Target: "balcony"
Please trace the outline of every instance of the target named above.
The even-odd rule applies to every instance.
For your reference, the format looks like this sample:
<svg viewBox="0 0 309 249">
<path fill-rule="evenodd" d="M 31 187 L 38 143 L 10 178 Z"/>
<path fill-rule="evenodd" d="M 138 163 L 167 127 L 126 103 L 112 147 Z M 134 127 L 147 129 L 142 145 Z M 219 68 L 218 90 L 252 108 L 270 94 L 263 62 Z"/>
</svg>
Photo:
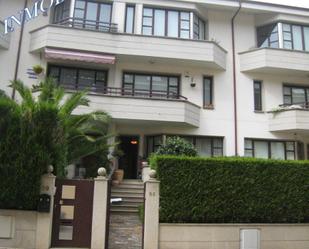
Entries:
<svg viewBox="0 0 309 249">
<path fill-rule="evenodd" d="M 281 106 L 277 109 L 274 111 L 269 112 L 269 130 L 272 132 L 308 132 L 309 130 L 309 106 L 307 102 L 306 104 L 287 106 Z"/>
<path fill-rule="evenodd" d="M 143 63 L 153 61 L 157 63 L 168 63 L 197 66 L 201 66 L 221 70 L 226 70 L 226 51 L 214 42 L 207 41 L 173 38 L 148 36 L 142 35 L 119 33 L 115 24 L 98 23 L 96 22 L 92 23 L 82 20 L 70 19 L 59 23 L 42 27 L 31 32 L 30 51 L 35 52 L 41 51 L 47 47 L 51 47 L 59 49 L 65 49 L 117 55 L 116 56 L 118 60 L 131 62 L 136 60 Z"/>
<path fill-rule="evenodd" d="M 0 22 L 0 49 L 7 49 L 5 50 L 9 49 L 10 43 L 10 34 L 5 35 L 4 33 L 5 31 L 4 23 L 1 20 Z"/>
<path fill-rule="evenodd" d="M 192 127 L 199 127 L 200 119 L 200 107 L 190 102 L 183 96 L 175 94 L 168 94 L 162 91 L 130 90 L 122 88 L 106 87 L 99 89 L 90 89 L 89 98 L 91 100 L 90 107 L 83 107 L 79 109 L 79 113 L 82 113 L 95 110 L 103 110 L 109 113 L 116 122 L 123 121 L 127 122 L 130 121 L 135 121 L 152 124 L 159 124 L 182 125 Z"/>
<path fill-rule="evenodd" d="M 278 74 L 296 74 L 300 76 L 304 76 L 308 75 L 309 69 L 309 52 L 283 49 L 271 48 L 260 48 L 240 53 L 240 70 L 243 72 L 264 73 Z"/>
</svg>

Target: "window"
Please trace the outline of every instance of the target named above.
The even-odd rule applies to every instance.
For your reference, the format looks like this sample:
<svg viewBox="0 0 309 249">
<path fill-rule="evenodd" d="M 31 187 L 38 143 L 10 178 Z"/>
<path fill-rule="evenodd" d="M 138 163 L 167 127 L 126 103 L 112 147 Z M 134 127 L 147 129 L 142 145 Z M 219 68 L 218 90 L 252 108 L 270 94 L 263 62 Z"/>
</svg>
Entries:
<svg viewBox="0 0 309 249">
<path fill-rule="evenodd" d="M 284 86 L 283 89 L 283 95 L 284 105 L 303 104 L 308 103 L 309 99 L 309 87 L 293 86 Z"/>
<path fill-rule="evenodd" d="M 223 138 L 221 137 L 202 137 L 196 136 L 178 136 L 184 139 L 193 144 L 197 151 L 200 156 L 215 157 L 219 156 L 223 156 Z M 163 142 L 163 136 L 161 135 L 159 136 L 151 136 L 147 137 L 146 142 L 147 140 L 147 156 L 156 151 L 158 148 Z M 174 135 L 167 135 L 167 137 L 172 137 L 176 135 Z"/>
<path fill-rule="evenodd" d="M 205 77 L 204 76 L 203 83 L 203 104 L 204 108 L 211 107 L 213 106 L 213 77 L 209 76 Z"/>
<path fill-rule="evenodd" d="M 257 111 L 262 111 L 262 82 L 260 81 L 254 81 L 254 110 Z"/>
<path fill-rule="evenodd" d="M 170 98 L 179 98 L 179 76 L 160 75 L 148 74 L 128 73 L 124 73 L 123 82 L 124 94 L 129 95 L 153 97 Z"/>
<path fill-rule="evenodd" d="M 76 0 L 74 12 L 74 26 L 77 27 L 81 27 L 89 29 L 94 29 L 102 31 L 110 31 L 111 27 L 112 4 L 108 3 L 93 2 L 81 0 Z"/>
<path fill-rule="evenodd" d="M 206 39 L 205 34 L 205 30 L 206 26 L 204 21 L 195 14 L 194 13 L 193 20 L 193 38 L 195 39 L 204 40 Z"/>
<path fill-rule="evenodd" d="M 171 10 L 160 9 L 148 8 L 144 8 L 143 13 L 143 24 L 142 31 L 144 35 L 168 36 L 169 37 L 177 37 L 189 39 L 190 37 L 190 12 L 185 11 Z"/>
<path fill-rule="evenodd" d="M 135 7 L 133 6 L 126 6 L 126 15 L 125 28 L 125 32 L 128 33 L 134 33 L 134 28 L 135 12 Z"/>
<path fill-rule="evenodd" d="M 261 27 L 257 28 L 258 47 L 266 47 L 279 48 L 279 40 L 278 29 L 278 25 L 277 23 L 275 24 L 268 25 Z"/>
<path fill-rule="evenodd" d="M 68 0 L 66 0 L 60 4 L 56 6 L 55 6 L 53 19 L 53 23 L 60 23 L 66 19 L 69 18 L 70 12 L 70 1 Z"/>
<path fill-rule="evenodd" d="M 92 92 L 104 92 L 105 88 L 107 85 L 107 71 L 89 70 L 91 69 L 74 68 L 59 66 L 55 66 L 53 65 L 49 67 L 48 75 L 54 78 L 58 84 L 63 86 L 66 89 L 77 90 L 81 90 L 86 89 Z"/>
<path fill-rule="evenodd" d="M 291 141 L 281 141 L 263 140 L 245 139 L 245 157 L 251 157 L 269 159 L 295 160 L 296 158 L 295 147 L 295 142 Z"/>
</svg>

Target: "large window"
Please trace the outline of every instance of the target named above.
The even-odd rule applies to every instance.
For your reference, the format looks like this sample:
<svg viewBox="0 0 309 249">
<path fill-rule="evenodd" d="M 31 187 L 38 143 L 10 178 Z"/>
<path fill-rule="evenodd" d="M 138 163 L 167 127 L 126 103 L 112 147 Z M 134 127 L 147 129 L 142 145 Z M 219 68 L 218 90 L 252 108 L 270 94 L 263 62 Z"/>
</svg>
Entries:
<svg viewBox="0 0 309 249">
<path fill-rule="evenodd" d="M 111 25 L 112 4 L 108 3 L 95 2 L 80 0 L 76 0 L 75 6 L 74 17 L 74 26 L 77 27 L 81 27 L 89 29 L 95 29 L 103 31 L 110 31 Z"/>
<path fill-rule="evenodd" d="M 85 89 L 92 92 L 101 92 L 103 93 L 107 84 L 107 71 L 95 70 L 80 68 L 74 68 L 61 66 L 57 66 L 51 65 L 49 68 L 49 76 L 53 77 L 59 85 L 63 86 L 66 89 L 77 90 L 81 90 Z"/>
<path fill-rule="evenodd" d="M 60 23 L 66 19 L 69 18 L 70 14 L 70 1 L 68 0 L 66 0 L 60 4 L 56 6 L 54 10 L 53 23 Z"/>
<path fill-rule="evenodd" d="M 251 157 L 269 159 L 295 160 L 296 159 L 295 152 L 295 142 L 291 141 L 279 141 L 265 140 L 245 139 L 245 156 L 247 157 Z"/>
<path fill-rule="evenodd" d="M 255 80 L 254 83 L 254 110 L 257 111 L 262 111 L 262 82 L 257 80 Z"/>
<path fill-rule="evenodd" d="M 143 8 L 143 19 L 142 34 L 147 35 L 164 36 L 189 39 L 190 37 L 190 26 L 191 21 L 190 20 L 191 12 L 185 11 L 172 10 L 149 8 Z M 194 16 L 194 39 L 205 39 L 205 23 L 202 19 L 195 15 Z"/>
<path fill-rule="evenodd" d="M 223 138 L 221 137 L 212 137 L 192 136 L 178 136 L 184 139 L 193 144 L 197 151 L 200 156 L 212 157 L 223 156 Z M 149 136 L 146 138 L 147 148 L 147 153 L 146 151 L 147 156 L 156 151 L 163 142 L 163 135 L 159 135 L 155 136 Z M 172 137 L 176 135 L 174 135 L 168 135 L 165 137 Z"/>
<path fill-rule="evenodd" d="M 301 25 L 284 23 L 276 23 L 260 27 L 257 28 L 257 37 L 258 47 L 266 47 L 281 48 L 297 50 L 302 50 L 309 51 L 309 26 L 305 26 Z M 280 29 L 280 34 L 279 32 Z"/>
<path fill-rule="evenodd" d="M 177 76 L 162 75 L 150 74 L 126 73 L 124 73 L 123 82 L 124 94 L 130 95 L 143 96 L 155 97 L 172 98 L 179 98 L 179 77 Z"/>
<path fill-rule="evenodd" d="M 205 76 L 203 80 L 203 107 L 205 108 L 209 108 L 213 107 L 213 77 L 211 76 Z"/>
<path fill-rule="evenodd" d="M 126 7 L 126 11 L 125 28 L 125 32 L 128 33 L 134 33 L 134 28 L 135 12 L 135 6 L 129 6 L 131 5 L 127 6 Z"/>
<path fill-rule="evenodd" d="M 308 103 L 309 99 L 309 87 L 295 86 L 284 86 L 283 89 L 283 96 L 284 104 L 286 105 L 299 104 L 303 104 Z"/>
</svg>

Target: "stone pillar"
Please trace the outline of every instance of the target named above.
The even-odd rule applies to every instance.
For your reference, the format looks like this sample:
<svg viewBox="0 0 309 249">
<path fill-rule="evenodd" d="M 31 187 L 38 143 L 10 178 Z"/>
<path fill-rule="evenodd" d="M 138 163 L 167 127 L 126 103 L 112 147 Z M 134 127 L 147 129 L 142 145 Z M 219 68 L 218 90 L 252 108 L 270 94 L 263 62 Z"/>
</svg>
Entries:
<svg viewBox="0 0 309 249">
<path fill-rule="evenodd" d="M 45 249 L 49 249 L 51 244 L 52 226 L 53 214 L 54 200 L 54 196 L 56 191 L 55 182 L 56 178 L 57 177 L 52 174 L 53 170 L 53 166 L 49 166 L 48 169 L 48 173 L 42 176 L 41 181 L 41 189 L 40 193 L 43 194 L 47 194 L 51 196 L 50 208 L 50 212 L 48 213 L 38 213 L 37 220 L 36 241 L 36 248 Z"/>
<path fill-rule="evenodd" d="M 151 170 L 149 164 L 148 166 L 148 162 L 142 162 L 142 180 L 143 182 L 147 182 L 150 178 L 149 176 L 150 170 Z"/>
<path fill-rule="evenodd" d="M 118 32 L 124 32 L 124 31 L 125 15 L 126 17 L 125 10 L 126 9 L 125 6 L 126 6 L 125 2 L 118 1 L 114 1 L 113 4 L 112 19 L 112 23 L 116 23 L 118 26 Z"/>
<path fill-rule="evenodd" d="M 149 174 L 149 180 L 145 184 L 145 201 L 144 216 L 145 214 L 144 223 L 144 248 L 151 249 L 159 249 L 159 181 L 155 180 L 156 174 L 155 170 L 151 170 Z"/>
<path fill-rule="evenodd" d="M 94 181 L 94 189 L 93 204 L 92 227 L 91 249 L 105 249 L 106 222 L 107 216 L 107 211 L 108 191 L 108 181 L 106 177 L 106 171 L 103 167 L 98 170 L 98 177 Z"/>
</svg>

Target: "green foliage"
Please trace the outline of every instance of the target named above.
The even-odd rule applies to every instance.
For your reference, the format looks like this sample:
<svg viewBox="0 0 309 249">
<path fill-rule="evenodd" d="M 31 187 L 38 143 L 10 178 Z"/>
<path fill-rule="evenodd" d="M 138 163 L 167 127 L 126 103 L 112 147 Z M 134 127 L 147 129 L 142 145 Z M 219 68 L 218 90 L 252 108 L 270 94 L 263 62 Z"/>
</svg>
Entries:
<svg viewBox="0 0 309 249">
<path fill-rule="evenodd" d="M 294 223 L 309 222 L 309 161 L 292 161 L 270 160 L 243 158 L 198 158 L 163 156 L 158 156 L 151 159 L 151 166 L 157 170 L 160 182 L 160 222 L 191 223 Z"/>
<path fill-rule="evenodd" d="M 142 204 L 138 206 L 138 215 L 141 222 L 142 223 L 144 223 L 144 204 Z"/>
<path fill-rule="evenodd" d="M 67 164 L 82 160 L 86 156 L 92 156 L 96 160 L 92 161 L 88 175 L 93 173 L 96 177 L 96 170 L 104 165 L 108 167 L 107 159 L 108 151 L 107 139 L 111 136 L 107 134 L 110 118 L 105 112 L 96 112 L 80 115 L 73 115 L 74 110 L 82 105 L 87 106 L 89 102 L 85 92 L 72 93 L 67 99 L 63 89 L 55 85 L 52 79 L 46 79 L 39 86 L 35 86 L 32 90 L 19 81 L 13 81 L 11 85 L 19 94 L 22 100 L 17 103 L 2 92 L 0 94 L 0 202 L 0 208 L 10 208 L 30 210 L 35 209 L 39 194 L 41 177 L 45 172 L 48 165 L 53 165 L 55 169 L 54 173 L 63 178 Z M 37 98 L 33 96 L 33 91 L 39 93 Z"/>
<path fill-rule="evenodd" d="M 189 142 L 182 138 L 175 136 L 177 137 L 168 137 L 165 145 L 161 145 L 158 149 L 156 153 L 156 155 L 170 155 L 185 156 L 189 156 L 193 157 L 197 156 L 197 152 L 193 145 Z"/>
</svg>

